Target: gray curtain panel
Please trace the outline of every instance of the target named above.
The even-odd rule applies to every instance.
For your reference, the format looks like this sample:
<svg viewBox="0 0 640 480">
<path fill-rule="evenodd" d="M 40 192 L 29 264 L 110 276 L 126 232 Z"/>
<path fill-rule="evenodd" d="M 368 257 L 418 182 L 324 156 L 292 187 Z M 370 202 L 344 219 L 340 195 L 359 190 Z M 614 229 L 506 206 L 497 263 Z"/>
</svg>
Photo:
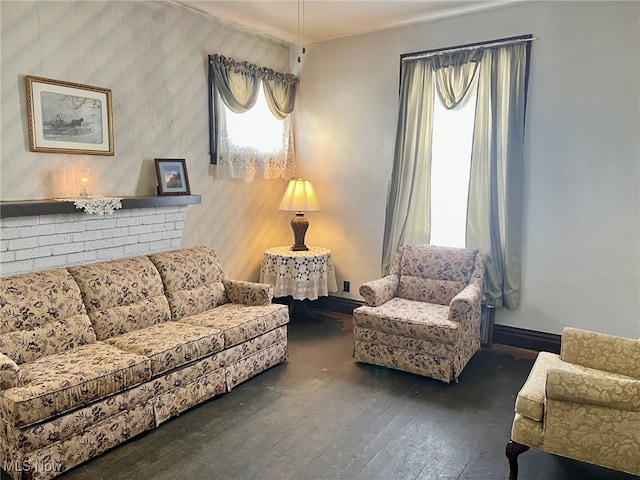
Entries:
<svg viewBox="0 0 640 480">
<path fill-rule="evenodd" d="M 412 243 L 428 243 L 430 235 L 430 186 L 431 146 L 434 93 L 433 61 L 429 58 L 419 62 L 406 62 L 402 64 L 401 86 L 394 161 L 389 187 L 384 235 L 382 268 L 383 276 L 387 273 L 396 250 L 400 246 Z"/>
<path fill-rule="evenodd" d="M 211 67 L 213 70 L 213 79 L 216 90 L 227 107 L 234 113 L 241 113 L 245 112 L 254 106 L 259 92 L 261 67 L 245 62 L 238 62 L 220 55 L 212 55 L 210 62 Z"/>
<path fill-rule="evenodd" d="M 491 307 L 515 309 L 520 303 L 522 184 L 525 120 L 527 44 L 521 43 L 485 50 L 480 64 L 477 106 L 471 165 L 467 226 L 467 248 L 475 248 L 488 253 L 485 280 L 485 303 Z"/>
<path fill-rule="evenodd" d="M 291 74 L 284 74 L 270 70 L 263 71 L 263 87 L 268 106 L 270 110 L 276 118 L 282 120 L 293 111 L 295 103 L 296 86 L 298 82 L 298 78 Z"/>
</svg>

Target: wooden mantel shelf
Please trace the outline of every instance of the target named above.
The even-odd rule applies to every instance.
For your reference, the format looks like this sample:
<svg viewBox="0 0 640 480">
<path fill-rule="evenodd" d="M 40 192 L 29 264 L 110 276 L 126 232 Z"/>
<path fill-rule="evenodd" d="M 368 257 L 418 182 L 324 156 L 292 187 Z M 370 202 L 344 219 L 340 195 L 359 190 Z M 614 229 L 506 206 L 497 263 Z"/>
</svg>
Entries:
<svg viewBox="0 0 640 480">
<path fill-rule="evenodd" d="M 65 214 L 78 213 L 82 211 L 75 208 L 72 198 L 67 201 L 63 201 L 50 199 L 40 200 L 0 201 L 0 218 L 30 216 L 56 214 Z M 129 209 L 163 207 L 199 204 L 201 203 L 201 195 L 172 195 L 170 196 L 140 196 L 122 197 L 122 209 Z"/>
</svg>

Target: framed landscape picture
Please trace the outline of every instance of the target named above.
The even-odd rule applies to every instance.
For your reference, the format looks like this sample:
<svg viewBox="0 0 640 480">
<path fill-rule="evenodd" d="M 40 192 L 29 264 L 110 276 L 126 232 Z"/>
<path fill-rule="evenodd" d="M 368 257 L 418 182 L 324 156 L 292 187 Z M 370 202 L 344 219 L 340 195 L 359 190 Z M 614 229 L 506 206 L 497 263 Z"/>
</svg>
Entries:
<svg viewBox="0 0 640 480">
<path fill-rule="evenodd" d="M 27 103 L 30 146 L 31 151 L 39 152 L 106 155 L 114 155 L 111 90 L 107 89 L 31 76 L 26 76 Z"/>
<path fill-rule="evenodd" d="M 158 195 L 190 195 L 190 189 L 185 159 L 155 159 L 156 172 L 158 184 Z"/>
</svg>

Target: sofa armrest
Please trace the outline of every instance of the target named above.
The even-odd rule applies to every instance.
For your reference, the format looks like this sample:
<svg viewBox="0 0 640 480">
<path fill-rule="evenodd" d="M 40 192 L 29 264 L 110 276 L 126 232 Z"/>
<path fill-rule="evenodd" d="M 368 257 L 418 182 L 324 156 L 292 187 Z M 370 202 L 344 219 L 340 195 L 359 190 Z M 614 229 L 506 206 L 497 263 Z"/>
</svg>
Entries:
<svg viewBox="0 0 640 480">
<path fill-rule="evenodd" d="M 397 275 L 387 275 L 385 277 L 364 283 L 359 287 L 359 292 L 369 306 L 376 307 L 381 305 L 392 299 L 396 294 L 398 290 L 399 278 Z"/>
<path fill-rule="evenodd" d="M 10 358 L 4 354 L 0 352 L 0 391 L 22 385 L 19 366 Z"/>
<path fill-rule="evenodd" d="M 604 373 L 602 375 L 584 372 L 576 372 L 553 368 L 548 370 L 546 384 L 546 395 L 548 399 L 605 407 L 614 409 L 640 412 L 640 380 L 622 378 Z"/>
<path fill-rule="evenodd" d="M 637 360 L 640 356 L 640 341 L 569 327 L 563 329 L 561 344 L 561 359 L 566 362 L 608 372 L 616 373 L 640 379 L 640 364 Z"/>
<path fill-rule="evenodd" d="M 223 282 L 226 293 L 231 303 L 233 303 L 251 306 L 267 305 L 271 303 L 275 292 L 274 287 L 269 284 L 226 279 Z"/>
</svg>

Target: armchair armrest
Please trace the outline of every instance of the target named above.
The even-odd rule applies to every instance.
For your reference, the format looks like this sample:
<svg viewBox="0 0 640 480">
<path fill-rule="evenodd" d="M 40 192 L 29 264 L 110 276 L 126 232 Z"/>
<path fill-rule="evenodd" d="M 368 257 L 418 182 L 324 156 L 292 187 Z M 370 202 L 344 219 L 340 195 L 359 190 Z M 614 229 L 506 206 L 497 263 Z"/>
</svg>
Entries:
<svg viewBox="0 0 640 480">
<path fill-rule="evenodd" d="M 269 284 L 236 280 L 224 279 L 223 284 L 230 302 L 250 306 L 269 305 L 273 298 L 275 290 L 273 286 Z"/>
<path fill-rule="evenodd" d="M 483 297 L 482 284 L 478 285 L 477 283 L 470 283 L 451 300 L 450 307 L 450 319 L 456 321 L 462 321 L 468 314 L 480 316 L 481 314 L 481 306 Z"/>
<path fill-rule="evenodd" d="M 546 384 L 546 396 L 550 399 L 605 407 L 615 409 L 633 411 L 640 411 L 640 380 L 630 379 L 604 374 L 595 374 L 584 372 L 577 372 L 553 368 L 548 370 Z"/>
<path fill-rule="evenodd" d="M 637 360 L 640 356 L 640 341 L 626 338 L 613 336 L 574 328 L 567 327 L 563 330 L 561 344 L 561 359 L 566 362 L 580 365 L 591 368 L 628 376 L 640 380 L 640 364 Z"/>
<path fill-rule="evenodd" d="M 387 275 L 385 277 L 364 283 L 359 287 L 359 292 L 369 306 L 376 307 L 381 305 L 392 299 L 398 291 L 399 279 L 398 275 Z"/>
<path fill-rule="evenodd" d="M 18 386 L 21 386 L 20 368 L 11 358 L 0 352 L 0 391 Z"/>
<path fill-rule="evenodd" d="M 468 285 L 453 298 L 450 303 L 450 320 L 461 322 L 466 316 L 470 314 L 472 319 L 475 315 L 479 319 L 481 315 L 481 309 L 483 298 L 485 267 L 486 256 L 479 251 L 476 255 L 475 266 Z"/>
</svg>

